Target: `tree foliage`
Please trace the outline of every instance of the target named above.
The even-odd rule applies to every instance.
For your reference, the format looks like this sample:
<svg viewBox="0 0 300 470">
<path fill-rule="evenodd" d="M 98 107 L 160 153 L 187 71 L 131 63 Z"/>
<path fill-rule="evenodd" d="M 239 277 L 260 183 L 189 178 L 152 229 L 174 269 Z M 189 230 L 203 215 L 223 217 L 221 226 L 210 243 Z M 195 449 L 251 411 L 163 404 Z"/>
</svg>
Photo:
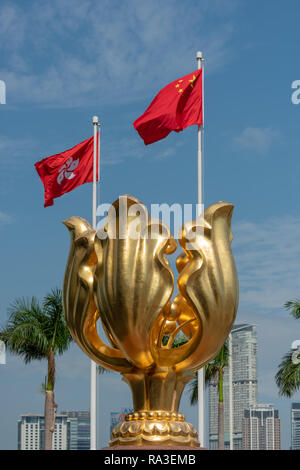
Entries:
<svg viewBox="0 0 300 470">
<path fill-rule="evenodd" d="M 20 356 L 26 364 L 34 360 L 40 360 L 47 359 L 51 348 L 54 355 L 60 355 L 68 349 L 72 339 L 65 322 L 62 304 L 62 295 L 60 289 L 56 288 L 44 297 L 43 302 L 39 303 L 35 296 L 30 299 L 22 298 L 17 298 L 10 306 L 8 310 L 9 317 L 5 326 L 0 329 L 0 339 L 5 343 L 7 350 L 13 354 Z"/>
<path fill-rule="evenodd" d="M 282 396 L 291 397 L 299 390 L 300 386 L 300 364 L 295 364 L 292 359 L 292 352 L 288 352 L 283 358 L 279 366 L 275 378 L 276 383 L 279 389 L 279 394 Z M 300 300 L 297 299 L 292 301 L 287 301 L 284 306 L 295 319 L 300 319 Z"/>
</svg>

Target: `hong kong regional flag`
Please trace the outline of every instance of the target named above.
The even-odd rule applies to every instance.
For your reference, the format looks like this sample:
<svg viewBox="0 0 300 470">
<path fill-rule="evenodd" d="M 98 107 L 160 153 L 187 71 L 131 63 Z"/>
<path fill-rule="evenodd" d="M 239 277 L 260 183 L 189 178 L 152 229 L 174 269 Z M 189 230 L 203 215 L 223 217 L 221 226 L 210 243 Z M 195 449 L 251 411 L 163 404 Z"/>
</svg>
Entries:
<svg viewBox="0 0 300 470">
<path fill-rule="evenodd" d="M 202 80 L 202 68 L 192 73 L 172 82 L 163 88 L 157 95 L 146 110 L 134 123 L 134 127 L 138 132 L 146 145 L 153 143 L 166 137 L 171 131 L 180 132 L 190 125 L 203 124 L 203 103 Z"/>
<path fill-rule="evenodd" d="M 74 189 L 80 185 L 94 181 L 93 180 L 93 136 L 78 144 L 71 149 L 55 155 L 48 157 L 36 163 L 35 167 L 42 181 L 44 186 L 45 202 L 44 207 L 53 205 L 53 199 L 58 197 Z M 97 180 L 98 178 L 98 167 L 97 169 Z"/>
</svg>

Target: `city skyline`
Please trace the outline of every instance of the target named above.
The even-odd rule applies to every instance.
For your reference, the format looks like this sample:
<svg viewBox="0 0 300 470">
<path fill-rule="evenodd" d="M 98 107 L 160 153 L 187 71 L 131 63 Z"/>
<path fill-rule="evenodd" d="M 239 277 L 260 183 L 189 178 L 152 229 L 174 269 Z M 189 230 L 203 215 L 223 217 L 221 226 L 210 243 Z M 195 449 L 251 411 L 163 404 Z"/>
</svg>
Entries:
<svg viewBox="0 0 300 470">
<path fill-rule="evenodd" d="M 90 446 L 90 413 L 86 411 L 64 411 L 56 415 L 52 442 L 53 450 L 89 450 Z M 21 415 L 18 421 L 18 450 L 44 450 L 45 431 L 44 424 L 44 414 L 32 414 L 28 413 Z"/>
<path fill-rule="evenodd" d="M 225 414 L 225 438 L 226 448 L 229 449 L 229 415 L 228 410 L 229 400 L 228 367 L 226 367 L 224 377 L 224 392 Z M 259 333 L 259 325 L 252 325 L 246 322 L 240 323 L 242 324 L 236 323 L 233 327 L 233 334 L 235 329 L 239 332 L 241 331 L 242 335 L 244 335 L 244 331 L 251 330 L 252 341 L 250 338 L 250 344 L 255 344 L 255 352 L 257 346 L 256 342 L 257 332 Z M 183 399 L 184 412 L 190 421 L 194 421 L 196 426 L 196 408 L 190 408 L 188 404 L 188 394 L 189 393 L 185 392 Z M 103 441 L 103 433 L 106 437 L 107 441 L 104 440 L 103 442 L 108 442 L 109 438 L 109 434 L 112 426 L 112 414 L 115 419 L 115 414 L 119 418 L 120 413 L 115 411 L 109 411 L 108 414 L 110 418 L 106 423 L 110 423 L 104 434 L 103 431 L 103 425 L 102 427 L 101 438 Z M 127 401 L 127 406 L 120 407 L 122 411 L 121 414 L 126 411 L 123 410 L 131 410 L 128 406 L 131 402 L 131 398 L 125 386 L 121 394 L 126 396 L 124 397 Z M 210 417 L 209 413 L 210 405 L 209 391 L 209 387 L 207 387 L 207 411 L 208 415 L 207 424 L 207 438 L 209 441 L 209 421 Z M 287 443 L 286 448 L 291 448 L 292 436 L 290 432 L 291 425 L 287 429 L 287 434 L 284 438 Z M 235 448 L 242 448 L 242 435 L 240 431 L 238 434 L 234 433 L 234 440 L 241 441 L 237 445 L 234 441 Z M 233 341 L 237 350 L 234 360 L 238 360 L 238 355 L 241 351 L 239 350 L 238 343 L 240 338 L 238 338 L 237 341 Z M 237 370 L 233 374 L 233 382 L 238 384 L 240 381 L 237 376 Z M 257 380 L 255 383 L 255 397 L 259 396 L 259 389 L 257 386 Z M 118 377 L 113 373 L 111 378 L 115 383 Z M 66 415 L 73 412 L 67 412 L 61 411 L 58 415 Z M 215 405 L 216 399 L 216 395 L 217 394 L 213 393 L 213 405 Z M 242 407 L 237 404 L 239 409 L 239 415 L 242 411 Z M 211 448 L 215 449 L 218 444 L 214 443 Z M 292 404 L 290 404 L 288 410 L 289 415 L 290 413 Z M 262 400 L 256 400 L 257 406 L 261 406 L 258 402 Z M 212 434 L 216 434 L 216 424 L 214 422 L 215 432 Z M 238 365 L 238 369 L 242 368 L 241 367 L 241 361 Z M 123 386 L 122 382 L 118 381 L 120 386 Z M 32 413 L 27 413 L 28 416 L 32 416 Z M 42 417 L 43 415 L 37 413 L 37 415 Z M 99 429 L 99 417 L 98 419 L 98 431 Z M 117 422 L 114 419 L 114 426 Z M 299 427 L 297 422 L 297 432 Z M 256 371 L 255 369 L 254 374 L 256 376 Z M 300 412 L 296 410 L 296 414 Z M 88 380 L 88 373 L 86 377 Z M 291 402 L 292 399 L 287 401 Z M 216 437 L 212 440 L 215 441 Z M 217 419 L 215 415 L 215 421 Z M 235 416 L 235 420 L 238 418 Z M 291 419 L 291 416 L 288 417 Z M 257 373 L 259 373 L 258 369 Z M 259 344 L 258 349 L 259 351 Z M 256 357 L 255 360 L 256 363 Z M 99 386 L 98 389 L 99 392 Z M 88 400 L 88 394 L 87 397 Z M 42 407 L 42 401 L 41 404 Z M 242 421 L 241 424 L 242 427 Z"/>
<path fill-rule="evenodd" d="M 38 160 L 68 149 L 92 135 L 92 116 L 98 115 L 101 123 L 101 169 L 100 202 L 112 203 L 121 194 L 133 194 L 145 203 L 192 204 L 197 201 L 197 127 L 193 126 L 146 147 L 132 125 L 162 87 L 197 68 L 196 52 L 202 50 L 205 61 L 204 201 L 206 207 L 216 201 L 227 201 L 235 205 L 232 221 L 233 248 L 240 284 L 240 302 L 236 322 L 257 324 L 259 339 L 258 364 L 258 403 L 273 403 L 281 418 L 283 448 L 290 448 L 291 402 L 300 402 L 299 390 L 291 399 L 279 397 L 274 378 L 279 364 L 292 343 L 300 338 L 299 320 L 294 320 L 284 308 L 285 302 L 300 297 L 300 212 L 298 184 L 300 170 L 299 147 L 300 106 L 292 103 L 292 83 L 299 78 L 298 53 L 300 4 L 294 0 L 284 9 L 280 2 L 264 3 L 255 0 L 251 2 L 192 0 L 184 8 L 178 0 L 157 1 L 133 0 L 127 4 L 116 1 L 63 0 L 44 3 L 2 0 L 0 19 L 1 53 L 0 82 L 6 85 L 6 99 L 0 98 L 0 165 L 1 171 L 0 204 L 1 255 L 2 267 L 0 306 L 0 324 L 6 324 L 9 307 L 16 297 L 41 298 L 54 287 L 61 286 L 69 248 L 69 237 L 61 222 L 72 216 L 79 216 L 91 221 L 92 187 L 86 184 L 56 200 L 53 207 L 44 208 L 43 187 L 33 166 Z M 6 353 L 6 365 L 0 363 L 1 397 L 0 447 L 4 449 L 17 448 L 16 423 L 22 412 L 43 413 L 44 397 L 40 391 L 47 370 L 45 361 L 25 365 L 19 358 Z M 74 343 L 65 355 L 57 358 L 57 376 L 55 397 L 60 409 L 89 409 L 89 361 Z M 130 391 L 113 372 L 98 377 L 98 448 L 106 446 L 109 438 L 110 410 L 131 406 Z M 197 426 L 197 409 L 189 405 L 188 394 L 184 393 L 181 409 L 189 422 Z"/>
</svg>

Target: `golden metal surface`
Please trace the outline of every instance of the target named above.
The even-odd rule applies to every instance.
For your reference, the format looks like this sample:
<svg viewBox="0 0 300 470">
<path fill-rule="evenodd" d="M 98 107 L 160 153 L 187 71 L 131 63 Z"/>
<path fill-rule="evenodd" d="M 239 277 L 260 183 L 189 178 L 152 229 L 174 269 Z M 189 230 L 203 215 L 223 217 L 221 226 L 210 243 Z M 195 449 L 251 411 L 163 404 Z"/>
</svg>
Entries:
<svg viewBox="0 0 300 470">
<path fill-rule="evenodd" d="M 189 423 L 185 422 L 184 415 L 177 413 L 169 413 L 162 411 L 155 412 L 146 412 L 134 413 L 127 415 L 125 420 L 117 425 L 112 432 L 112 437 L 110 442 L 110 446 L 121 445 L 161 445 L 198 447 L 199 445 L 196 429 Z"/>
<path fill-rule="evenodd" d="M 141 213 L 130 214 L 130 207 L 141 202 L 131 196 L 122 196 L 112 205 L 107 217 L 107 224 L 98 237 L 87 221 L 79 217 L 72 217 L 64 222 L 71 234 L 71 247 L 64 280 L 63 297 L 65 316 L 70 331 L 75 341 L 88 356 L 102 366 L 121 373 L 131 388 L 135 413 L 114 429 L 110 445 L 182 445 L 199 446 L 195 429 L 178 414 L 179 401 L 186 383 L 193 377 L 192 373 L 213 359 L 227 338 L 235 318 L 238 302 L 238 280 L 231 249 L 231 220 L 233 205 L 225 202 L 216 203 L 206 209 L 203 218 L 184 225 L 179 242 L 184 252 L 178 256 L 176 264 L 179 274 L 177 283 L 179 294 L 171 301 L 174 285 L 174 278 L 166 256 L 174 252 L 177 245 L 169 230 L 160 222 L 148 216 L 146 225 L 141 222 Z M 128 210 L 125 229 L 119 230 L 120 209 L 122 203 Z M 183 345 L 172 349 L 175 338 L 179 332 L 183 332 L 189 340 Z M 110 345 L 105 344 L 98 335 L 96 323 L 100 320 Z M 110 224 L 116 215 L 116 231 L 110 232 Z M 156 238 L 148 236 L 154 228 L 158 229 Z M 132 224 L 136 230 L 132 238 Z"/>
</svg>

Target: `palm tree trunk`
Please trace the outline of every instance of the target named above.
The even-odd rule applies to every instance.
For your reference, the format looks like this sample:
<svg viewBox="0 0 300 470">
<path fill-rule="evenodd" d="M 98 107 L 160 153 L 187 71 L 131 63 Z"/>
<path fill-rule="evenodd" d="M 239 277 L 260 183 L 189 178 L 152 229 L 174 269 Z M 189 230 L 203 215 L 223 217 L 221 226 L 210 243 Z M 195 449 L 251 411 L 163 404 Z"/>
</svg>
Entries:
<svg viewBox="0 0 300 470">
<path fill-rule="evenodd" d="M 46 390 L 44 415 L 45 431 L 45 450 L 52 450 L 52 444 L 56 413 L 57 406 L 54 399 L 55 370 L 55 359 L 53 349 L 51 348 L 48 354 L 48 377 Z"/>
<path fill-rule="evenodd" d="M 224 413 L 223 392 L 223 371 L 222 368 L 219 372 L 218 384 L 219 392 L 218 414 L 218 448 L 219 450 L 223 450 L 225 449 L 224 440 Z"/>
<path fill-rule="evenodd" d="M 52 425 L 54 416 L 54 392 L 52 391 L 46 390 L 45 404 L 44 413 L 45 429 L 44 433 L 45 437 L 45 450 L 52 450 L 52 446 L 53 432 L 51 432 Z"/>
<path fill-rule="evenodd" d="M 224 404 L 219 402 L 218 407 L 218 449 L 220 450 L 224 450 L 225 446 L 224 448 Z"/>
</svg>

